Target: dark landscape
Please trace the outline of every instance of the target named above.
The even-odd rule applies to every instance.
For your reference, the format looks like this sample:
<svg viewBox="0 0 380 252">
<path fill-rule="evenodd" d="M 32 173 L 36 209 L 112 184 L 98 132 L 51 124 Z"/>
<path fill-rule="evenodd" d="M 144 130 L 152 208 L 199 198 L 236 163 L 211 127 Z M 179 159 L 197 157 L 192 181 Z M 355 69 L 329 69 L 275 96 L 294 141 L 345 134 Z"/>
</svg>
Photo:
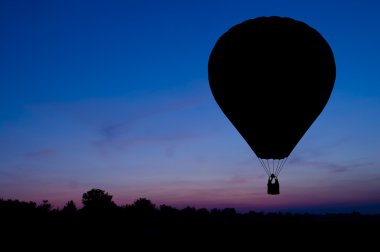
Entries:
<svg viewBox="0 0 380 252">
<path fill-rule="evenodd" d="M 61 209 L 52 208 L 51 204 L 46 200 L 40 204 L 9 199 L 0 199 L 1 224 L 5 241 L 16 239 L 33 243 L 38 242 L 59 244 L 63 246 L 71 244 L 90 247 L 97 246 L 118 246 L 125 243 L 132 245 L 149 246 L 156 244 L 173 246 L 178 243 L 190 247 L 199 244 L 212 245 L 215 241 L 217 246 L 225 244 L 241 246 L 259 242 L 259 245 L 297 247 L 306 244 L 318 247 L 333 244 L 341 247 L 360 246 L 373 246 L 378 236 L 378 230 L 380 226 L 380 214 L 371 215 L 354 212 L 348 214 L 330 213 L 320 214 L 277 212 L 257 212 L 253 210 L 247 213 L 238 213 L 234 208 L 214 209 L 196 208 L 189 206 L 183 209 L 179 209 L 166 205 L 157 206 L 147 198 L 139 198 L 131 205 L 118 206 L 112 201 L 112 196 L 100 189 L 93 189 L 83 194 L 82 198 L 83 208 L 77 208 L 74 202 L 70 201 Z M 20 246 L 26 245 L 21 242 Z"/>
</svg>

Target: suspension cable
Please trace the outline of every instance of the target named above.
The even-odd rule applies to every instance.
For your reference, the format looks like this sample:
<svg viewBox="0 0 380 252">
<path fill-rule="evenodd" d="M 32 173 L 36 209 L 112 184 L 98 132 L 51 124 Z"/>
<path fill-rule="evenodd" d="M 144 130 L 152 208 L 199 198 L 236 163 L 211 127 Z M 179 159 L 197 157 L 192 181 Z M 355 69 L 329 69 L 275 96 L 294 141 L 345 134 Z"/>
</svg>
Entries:
<svg viewBox="0 0 380 252">
<path fill-rule="evenodd" d="M 258 159 L 261 164 L 261 165 L 267 174 L 269 176 L 270 176 L 270 172 L 266 166 L 265 165 L 264 161 L 260 158 L 258 158 Z"/>
<path fill-rule="evenodd" d="M 276 169 L 276 173 L 277 175 L 280 168 L 281 167 L 284 160 L 285 159 L 280 159 L 278 163 L 278 165 Z"/>
<path fill-rule="evenodd" d="M 278 173 L 279 174 L 282 170 L 288 158 L 289 157 L 286 157 L 281 165 L 279 170 Z"/>
<path fill-rule="evenodd" d="M 278 160 L 276 168 L 276 175 L 277 173 L 279 168 L 280 162 L 281 164 L 281 159 L 278 159 Z"/>
<path fill-rule="evenodd" d="M 287 157 L 283 159 L 277 159 L 279 160 L 272 159 L 272 162 L 269 161 L 269 159 L 264 159 L 258 158 L 259 161 L 264 170 L 268 176 L 269 177 L 273 174 L 277 177 L 278 177 L 284 167 L 288 157 Z"/>
</svg>

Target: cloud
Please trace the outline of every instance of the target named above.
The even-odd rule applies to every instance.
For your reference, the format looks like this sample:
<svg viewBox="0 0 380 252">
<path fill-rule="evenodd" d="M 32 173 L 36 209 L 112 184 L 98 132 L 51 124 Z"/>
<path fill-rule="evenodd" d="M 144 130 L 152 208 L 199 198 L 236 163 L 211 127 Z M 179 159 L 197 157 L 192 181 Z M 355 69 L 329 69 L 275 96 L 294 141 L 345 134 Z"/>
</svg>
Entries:
<svg viewBox="0 0 380 252">
<path fill-rule="evenodd" d="M 31 152 L 24 153 L 24 156 L 31 159 L 41 159 L 53 156 L 57 154 L 57 150 L 51 149 L 42 149 L 42 150 Z"/>
<path fill-rule="evenodd" d="M 191 141 L 195 141 L 202 138 L 200 135 L 196 134 L 189 133 L 173 134 L 158 133 L 148 136 L 139 135 L 123 136 L 119 136 L 119 138 L 106 138 L 98 141 L 94 141 L 90 143 L 90 144 L 100 156 L 101 158 L 106 159 L 112 157 L 119 152 L 123 152 L 125 154 L 129 151 L 138 151 L 147 152 L 151 150 L 162 152 L 166 158 L 173 158 L 177 150 L 177 146 L 186 142 Z"/>
<path fill-rule="evenodd" d="M 78 123 L 92 126 L 103 127 L 105 131 L 110 125 L 121 126 L 131 124 L 149 117 L 165 115 L 197 106 L 209 102 L 209 97 L 184 94 L 176 96 L 169 96 L 167 95 L 151 95 L 140 99 L 122 98 L 113 97 L 109 99 L 92 99 L 76 101 L 60 102 L 55 102 L 39 104 L 29 104 L 26 108 L 29 112 L 43 114 L 54 115 L 61 114 Z"/>
<path fill-rule="evenodd" d="M 111 139 L 118 136 L 125 126 L 125 124 L 121 123 L 115 123 L 117 124 L 112 124 L 105 126 L 100 129 L 100 134 L 105 137 L 103 138 L 110 139 Z"/>
<path fill-rule="evenodd" d="M 116 117 L 111 120 L 105 120 L 97 126 L 96 132 L 99 133 L 94 137 L 98 139 L 90 141 L 90 145 L 102 151 L 106 148 L 124 150 L 132 146 L 143 145 L 154 145 L 171 144 L 171 146 L 167 146 L 166 152 L 168 156 L 173 155 L 173 144 L 198 138 L 200 134 L 195 131 L 186 121 L 189 121 L 192 116 L 187 116 L 185 111 L 190 111 L 198 106 L 202 106 L 206 103 L 205 99 L 199 98 L 187 98 L 183 99 L 176 99 L 169 101 L 160 102 L 156 104 L 136 106 L 136 110 L 132 110 L 121 116 Z"/>
<path fill-rule="evenodd" d="M 288 163 L 299 166 L 307 166 L 318 167 L 318 169 L 323 169 L 328 170 L 332 173 L 338 173 L 347 172 L 358 169 L 360 166 L 360 169 L 373 169 L 373 167 L 377 165 L 373 160 L 363 157 L 358 157 L 350 160 L 350 156 L 346 153 L 342 153 L 350 140 L 343 138 L 328 144 L 323 148 L 317 148 L 313 147 L 312 149 L 302 151 L 297 154 L 289 156 Z M 334 161 L 323 161 L 327 159 Z"/>
<path fill-rule="evenodd" d="M 169 144 L 166 150 L 167 156 L 172 156 L 175 144 L 181 141 L 197 138 L 199 134 L 192 127 L 190 120 L 195 117 L 199 106 L 207 106 L 209 99 L 203 95 L 195 95 L 191 92 L 174 95 L 161 93 L 160 95 L 149 94 L 141 98 L 125 98 L 95 99 L 80 101 L 59 102 L 29 105 L 27 109 L 33 118 L 38 118 L 36 128 L 41 129 L 40 125 L 50 125 L 49 129 L 45 130 L 42 134 L 50 134 L 53 138 L 48 139 L 82 142 L 104 154 L 110 149 L 115 150 L 124 150 L 132 146 L 140 145 Z M 29 158 L 42 158 L 53 154 L 53 150 L 42 150 L 25 154 Z M 64 139 L 58 139 L 64 134 Z M 201 121 L 199 118 L 194 121 Z"/>
<path fill-rule="evenodd" d="M 236 175 L 232 177 L 226 181 L 227 184 L 232 185 L 245 185 L 252 182 L 252 179 L 248 177 L 244 176 L 240 176 Z"/>
<path fill-rule="evenodd" d="M 332 173 L 338 173 L 345 172 L 349 171 L 350 166 L 349 165 L 345 165 L 333 163 L 317 161 L 311 161 L 306 158 L 302 158 L 301 156 L 294 156 L 296 157 L 292 157 L 289 161 L 290 164 L 302 166 L 310 166 L 317 167 L 323 169 L 329 170 Z"/>
</svg>

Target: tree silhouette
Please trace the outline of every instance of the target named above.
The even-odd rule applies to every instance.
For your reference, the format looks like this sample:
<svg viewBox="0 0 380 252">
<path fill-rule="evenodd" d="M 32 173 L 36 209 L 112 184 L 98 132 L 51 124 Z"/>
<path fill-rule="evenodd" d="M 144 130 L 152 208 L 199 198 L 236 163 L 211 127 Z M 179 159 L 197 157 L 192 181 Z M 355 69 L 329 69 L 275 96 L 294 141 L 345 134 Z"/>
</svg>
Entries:
<svg viewBox="0 0 380 252">
<path fill-rule="evenodd" d="M 70 213 L 74 213 L 78 210 L 77 209 L 76 205 L 73 200 L 71 200 L 67 202 L 62 210 L 65 213 L 72 214 Z"/>
<path fill-rule="evenodd" d="M 36 207 L 40 210 L 44 212 L 49 212 L 51 210 L 52 206 L 49 202 L 48 200 L 43 200 L 43 202 L 39 205 Z"/>
<path fill-rule="evenodd" d="M 159 210 L 162 215 L 173 215 L 178 213 L 179 211 L 179 210 L 171 206 L 170 206 L 163 204 L 164 205 L 160 205 Z"/>
<path fill-rule="evenodd" d="M 311 214 L 271 212 L 267 213 L 251 211 L 247 213 L 238 213 L 234 208 L 214 209 L 210 210 L 203 208 L 198 209 L 190 206 L 180 210 L 169 205 L 160 205 L 158 209 L 151 201 L 145 198 L 139 198 L 133 204 L 122 207 L 116 206 L 112 200 L 112 196 L 100 189 L 93 189 L 83 194 L 84 209 L 78 211 L 73 200 L 68 201 L 62 210 L 55 209 L 51 210 L 51 204 L 46 200 L 39 204 L 10 199 L 6 200 L 0 198 L 0 212 L 2 235 L 2 241 L 14 240 L 14 238 L 26 240 L 33 238 L 37 240 L 43 238 L 48 241 L 63 241 L 68 244 L 78 243 L 86 248 L 103 246 L 121 242 L 118 246 L 125 245 L 126 238 L 130 241 L 166 241 L 185 239 L 200 243 L 211 242 L 213 245 L 221 239 L 231 241 L 234 245 L 246 241 L 251 243 L 253 237 L 257 240 L 271 243 L 277 234 L 283 238 L 288 236 L 292 242 L 295 236 L 310 243 L 315 241 L 315 237 L 320 237 L 320 229 L 324 230 L 326 245 L 338 241 L 339 246 L 346 245 L 351 248 L 349 242 L 354 241 L 357 245 L 369 244 L 373 246 L 371 242 L 376 239 L 377 232 L 372 232 L 380 227 L 380 214 L 367 215 L 354 211 L 350 214 Z"/>
<path fill-rule="evenodd" d="M 115 207 L 116 207 L 116 205 L 112 200 L 113 196 L 108 194 L 108 193 L 103 190 L 94 188 L 87 192 L 83 194 L 82 198 L 82 202 L 85 210 L 90 210 L 97 211 L 111 209 Z"/>
<path fill-rule="evenodd" d="M 154 204 L 149 200 L 145 198 L 140 198 L 136 200 L 132 206 L 136 211 L 142 214 L 149 214 L 153 213 L 156 209 Z"/>
</svg>

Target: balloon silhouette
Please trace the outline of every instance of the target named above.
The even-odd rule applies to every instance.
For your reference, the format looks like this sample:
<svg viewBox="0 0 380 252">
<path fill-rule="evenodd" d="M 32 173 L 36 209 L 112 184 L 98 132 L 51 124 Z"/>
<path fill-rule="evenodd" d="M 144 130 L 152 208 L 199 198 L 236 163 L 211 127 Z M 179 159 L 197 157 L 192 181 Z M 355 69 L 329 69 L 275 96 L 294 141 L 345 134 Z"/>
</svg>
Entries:
<svg viewBox="0 0 380 252">
<path fill-rule="evenodd" d="M 210 55 L 208 65 L 208 74 L 210 87 L 217 104 L 256 154 L 271 180 L 274 174 L 276 179 L 287 158 L 300 140 L 327 104 L 335 82 L 336 70 L 333 52 L 324 38 L 314 29 L 304 23 L 290 18 L 274 17 L 260 17 L 246 21 L 232 27 L 218 39 Z"/>
</svg>

